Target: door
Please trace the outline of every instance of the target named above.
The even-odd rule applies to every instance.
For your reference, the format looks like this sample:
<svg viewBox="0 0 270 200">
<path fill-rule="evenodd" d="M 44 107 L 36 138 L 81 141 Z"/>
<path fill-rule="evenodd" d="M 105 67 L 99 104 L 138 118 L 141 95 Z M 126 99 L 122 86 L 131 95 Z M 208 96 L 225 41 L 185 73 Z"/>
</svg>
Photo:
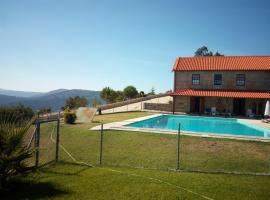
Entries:
<svg viewBox="0 0 270 200">
<path fill-rule="evenodd" d="M 194 101 L 195 99 L 194 104 L 194 112 L 196 113 L 200 113 L 200 97 L 195 97 Z"/>
<path fill-rule="evenodd" d="M 233 108 L 233 113 L 237 115 L 242 115 L 242 116 L 246 114 L 245 111 L 245 99 L 240 98 L 236 98 L 234 99 Z"/>
</svg>

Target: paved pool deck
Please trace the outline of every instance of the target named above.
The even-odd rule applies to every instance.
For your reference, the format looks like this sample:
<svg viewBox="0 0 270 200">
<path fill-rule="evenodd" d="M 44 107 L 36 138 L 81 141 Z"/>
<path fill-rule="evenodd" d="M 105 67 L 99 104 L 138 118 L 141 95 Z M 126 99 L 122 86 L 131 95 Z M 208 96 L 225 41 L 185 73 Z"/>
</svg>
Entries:
<svg viewBox="0 0 270 200">
<path fill-rule="evenodd" d="M 168 130 L 149 128 L 142 128 L 126 126 L 128 124 L 133 123 L 144 120 L 164 115 L 167 115 L 165 114 L 155 114 L 147 116 L 131 119 L 126 120 L 117 122 L 108 123 L 103 125 L 103 129 L 106 130 L 117 130 L 126 131 L 143 132 L 154 133 L 173 134 L 177 134 L 178 132 L 174 130 Z M 269 139 L 261 137 L 247 136 L 241 136 L 226 134 L 219 134 L 200 132 L 195 132 L 181 131 L 181 134 L 184 135 L 202 137 L 218 138 L 222 138 L 242 140 L 259 141 L 266 142 L 270 142 L 270 137 Z M 251 119 L 242 119 L 241 117 L 241 120 L 252 125 L 255 125 L 270 130 L 270 123 L 265 123 L 261 121 L 263 120 Z M 96 131 L 101 129 L 101 124 L 90 129 L 91 130 L 96 130 Z"/>
</svg>

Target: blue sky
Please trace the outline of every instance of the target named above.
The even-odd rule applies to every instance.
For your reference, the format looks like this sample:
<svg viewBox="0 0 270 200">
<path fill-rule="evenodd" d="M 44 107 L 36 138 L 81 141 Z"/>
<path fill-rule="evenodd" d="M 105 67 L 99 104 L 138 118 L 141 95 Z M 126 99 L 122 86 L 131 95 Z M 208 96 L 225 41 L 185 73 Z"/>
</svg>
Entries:
<svg viewBox="0 0 270 200">
<path fill-rule="evenodd" d="M 59 88 L 75 88 L 99 90 L 106 86 L 116 89 L 122 89 L 128 85 L 134 85 L 139 90 L 149 91 L 153 87 L 159 92 L 163 92 L 172 88 L 173 80 L 172 66 L 177 56 L 193 56 L 195 50 L 204 44 L 214 51 L 218 51 L 227 55 L 270 55 L 270 0 L 193 0 L 179 1 L 163 0 L 127 0 L 119 1 L 108 0 L 86 1 L 78 0 L 0 0 L 0 88 L 33 91 L 47 91 Z"/>
</svg>

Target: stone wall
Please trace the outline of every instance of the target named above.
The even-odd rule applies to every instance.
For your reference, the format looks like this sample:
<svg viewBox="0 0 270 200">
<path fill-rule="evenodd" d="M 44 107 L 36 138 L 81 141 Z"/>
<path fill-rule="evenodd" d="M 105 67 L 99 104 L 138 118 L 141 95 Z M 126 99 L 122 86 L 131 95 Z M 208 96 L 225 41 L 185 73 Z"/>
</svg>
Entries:
<svg viewBox="0 0 270 200">
<path fill-rule="evenodd" d="M 97 109 L 104 110 L 115 108 L 127 105 L 136 103 L 145 101 L 153 99 L 165 97 L 169 96 L 169 93 L 164 93 L 164 94 L 148 95 L 150 96 L 138 98 L 124 101 L 114 103 L 110 104 L 102 105 L 97 107 Z"/>
<path fill-rule="evenodd" d="M 175 112 L 182 112 L 189 113 L 190 111 L 190 97 L 182 96 L 176 96 L 175 99 Z"/>
<path fill-rule="evenodd" d="M 179 71 L 175 72 L 175 81 L 176 79 L 175 89 L 185 89 L 189 88 L 200 89 L 220 89 L 243 90 L 265 90 L 265 91 L 269 90 L 270 86 L 270 72 L 268 71 Z M 236 86 L 236 75 L 238 74 L 245 74 L 246 77 L 245 86 Z M 222 85 L 215 85 L 213 84 L 214 80 L 214 74 L 222 74 Z M 200 74 L 200 85 L 192 85 L 192 74 Z"/>
<path fill-rule="evenodd" d="M 152 110 L 159 111 L 172 112 L 173 106 L 172 102 L 171 104 L 157 103 L 144 103 L 144 110 Z"/>
</svg>

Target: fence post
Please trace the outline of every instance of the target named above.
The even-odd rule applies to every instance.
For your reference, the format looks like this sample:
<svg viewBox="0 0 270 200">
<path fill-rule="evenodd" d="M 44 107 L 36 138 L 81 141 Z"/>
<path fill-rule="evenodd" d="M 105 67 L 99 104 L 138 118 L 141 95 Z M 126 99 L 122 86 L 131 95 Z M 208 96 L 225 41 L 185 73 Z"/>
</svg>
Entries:
<svg viewBox="0 0 270 200">
<path fill-rule="evenodd" d="M 36 122 L 36 126 L 35 141 L 35 167 L 38 168 L 39 162 L 39 152 L 40 136 L 40 126 L 39 117 Z"/>
<path fill-rule="evenodd" d="M 56 152 L 55 157 L 56 163 L 58 161 L 59 157 L 59 140 L 60 126 L 60 112 L 58 115 L 57 125 L 56 138 Z"/>
<path fill-rule="evenodd" d="M 180 130 L 181 126 L 179 122 L 178 132 L 177 143 L 177 168 L 175 169 L 179 170 L 180 168 Z"/>
<path fill-rule="evenodd" d="M 103 124 L 101 124 L 100 140 L 100 167 L 102 164 L 102 158 L 103 144 Z"/>
</svg>

